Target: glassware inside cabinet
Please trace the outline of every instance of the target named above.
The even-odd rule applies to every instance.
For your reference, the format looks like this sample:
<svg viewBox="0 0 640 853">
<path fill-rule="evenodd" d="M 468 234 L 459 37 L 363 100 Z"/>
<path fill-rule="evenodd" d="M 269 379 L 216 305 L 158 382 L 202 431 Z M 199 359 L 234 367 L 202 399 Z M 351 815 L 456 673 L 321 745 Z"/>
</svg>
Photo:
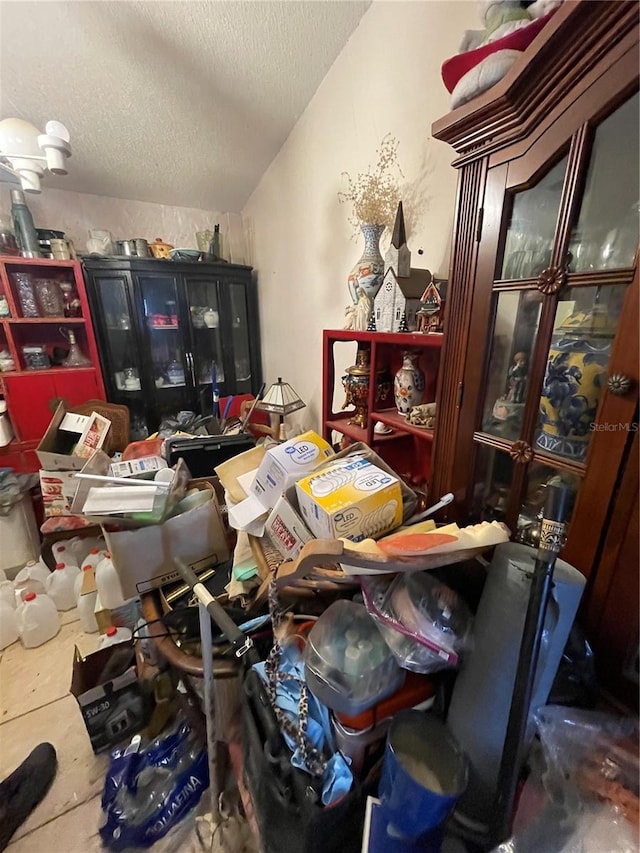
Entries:
<svg viewBox="0 0 640 853">
<path fill-rule="evenodd" d="M 584 462 L 591 434 L 596 428 L 596 415 L 599 399 L 606 386 L 608 366 L 612 344 L 626 289 L 624 284 L 596 287 L 566 287 L 560 292 L 541 395 L 535 442 L 537 449 L 577 462 Z"/>
<path fill-rule="evenodd" d="M 550 263 L 554 237 L 558 215 L 567 160 L 566 155 L 562 160 L 550 169 L 535 186 L 515 193 L 506 238 L 500 278 L 504 280 L 517 280 L 537 277 Z"/>
<path fill-rule="evenodd" d="M 492 346 L 486 381 L 482 420 L 482 431 L 512 440 L 519 437 L 527 392 L 529 368 L 539 323 L 543 297 L 537 289 L 514 291 L 502 291 L 497 294 Z"/>
<path fill-rule="evenodd" d="M 569 242 L 568 269 L 573 272 L 633 267 L 639 236 L 639 203 L 640 169 L 637 155 L 640 138 L 639 94 L 637 93 L 597 126 L 596 130 L 579 214 Z"/>
</svg>

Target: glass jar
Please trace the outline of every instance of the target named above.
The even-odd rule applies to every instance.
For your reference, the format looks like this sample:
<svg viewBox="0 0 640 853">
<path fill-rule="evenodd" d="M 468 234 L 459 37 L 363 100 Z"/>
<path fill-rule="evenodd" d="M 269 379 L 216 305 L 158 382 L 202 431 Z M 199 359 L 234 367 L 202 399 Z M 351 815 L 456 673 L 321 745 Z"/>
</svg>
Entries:
<svg viewBox="0 0 640 853">
<path fill-rule="evenodd" d="M 23 318 L 36 318 L 40 316 L 33 285 L 32 277 L 30 273 L 22 272 L 13 272 L 11 276 L 15 286 Z"/>
<path fill-rule="evenodd" d="M 32 370 L 36 370 L 45 369 L 50 367 L 50 361 L 45 345 L 31 345 L 22 347 L 22 352 L 25 365 L 25 369 Z"/>
<path fill-rule="evenodd" d="M 0 255 L 5 255 L 18 256 L 20 251 L 15 238 L 13 226 L 10 215 L 0 214 Z"/>
<path fill-rule="evenodd" d="M 61 289 L 59 284 L 55 279 L 37 278 L 34 282 L 34 288 L 38 304 L 39 304 L 41 316 L 46 317 L 59 317 L 64 316 L 64 303 Z"/>
</svg>

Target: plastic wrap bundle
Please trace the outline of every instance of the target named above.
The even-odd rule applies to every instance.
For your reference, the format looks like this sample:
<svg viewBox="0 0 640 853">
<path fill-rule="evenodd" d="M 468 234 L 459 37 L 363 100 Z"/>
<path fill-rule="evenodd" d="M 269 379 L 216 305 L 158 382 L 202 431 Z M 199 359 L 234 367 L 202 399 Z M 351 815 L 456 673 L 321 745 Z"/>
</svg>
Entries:
<svg viewBox="0 0 640 853">
<path fill-rule="evenodd" d="M 471 625 L 471 615 L 465 604 L 455 592 L 426 572 L 397 575 L 390 583 L 387 579 L 363 578 L 362 583 L 365 606 L 375 620 L 387 644 L 402 667 L 419 673 L 430 673 L 448 667 L 454 667 L 458 665 L 460 655 L 468 643 Z"/>
<path fill-rule="evenodd" d="M 496 547 L 474 623 L 474 643 L 457 676 L 447 720 L 448 727 L 461 744 L 470 761 L 469 785 L 458 804 L 456 816 L 485 825 L 490 820 L 511 703 L 520 646 L 536 552 L 530 547 L 513 543 L 507 543 Z M 553 591 L 547 612 L 527 731 L 527 742 L 534 735 L 533 712 L 546 702 L 582 595 L 585 579 L 574 567 L 561 560 L 556 560 Z"/>
</svg>

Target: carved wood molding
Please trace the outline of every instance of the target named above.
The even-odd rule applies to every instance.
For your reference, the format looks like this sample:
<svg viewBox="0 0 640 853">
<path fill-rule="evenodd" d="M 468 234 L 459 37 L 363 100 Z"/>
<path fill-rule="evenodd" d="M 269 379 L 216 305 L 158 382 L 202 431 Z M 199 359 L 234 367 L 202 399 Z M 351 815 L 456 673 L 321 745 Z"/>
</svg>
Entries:
<svg viewBox="0 0 640 853">
<path fill-rule="evenodd" d="M 594 2 L 590 0 L 567 0 L 556 13 L 502 80 L 488 91 L 435 122 L 432 127 L 432 136 L 450 143 L 459 154 L 477 157 L 519 139 L 524 139 L 555 104 L 560 103 L 615 44 L 623 50 L 622 40 L 637 28 L 639 8 L 638 0 L 616 0 L 612 2 Z"/>
</svg>

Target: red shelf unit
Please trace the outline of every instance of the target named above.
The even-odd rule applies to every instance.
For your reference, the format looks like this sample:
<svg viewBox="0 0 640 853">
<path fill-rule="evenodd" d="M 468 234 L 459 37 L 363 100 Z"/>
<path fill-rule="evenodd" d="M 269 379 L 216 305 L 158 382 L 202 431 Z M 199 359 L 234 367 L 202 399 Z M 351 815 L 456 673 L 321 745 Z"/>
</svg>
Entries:
<svg viewBox="0 0 640 853">
<path fill-rule="evenodd" d="M 95 336 L 81 268 L 78 262 L 47 259 L 28 259 L 10 256 L 0 256 L 0 295 L 6 296 L 10 317 L 0 317 L 0 350 L 8 349 L 16 369 L 0 373 L 0 393 L 4 396 L 16 438 L 7 446 L 0 448 L 0 466 L 12 467 L 21 472 L 37 472 L 39 465 L 35 450 L 51 419 L 55 399 L 64 399 L 70 407 L 91 399 L 106 399 Z M 24 271 L 34 278 L 55 278 L 73 284 L 81 304 L 81 318 L 57 317 L 27 318 L 22 316 L 16 286 L 11 274 Z M 72 329 L 83 352 L 91 361 L 91 366 L 76 368 L 53 367 L 39 370 L 27 369 L 22 354 L 22 346 L 41 343 L 52 353 L 54 347 L 67 347 L 67 342 L 59 331 L 60 327 Z"/>
<path fill-rule="evenodd" d="M 380 403 L 376 403 L 376 375 L 383 370 L 392 378 L 401 365 L 403 350 L 420 351 L 419 363 L 425 373 L 425 402 L 434 401 L 443 339 L 441 334 L 362 332 L 346 330 L 324 330 L 323 335 L 323 398 L 322 411 L 323 433 L 327 441 L 332 441 L 333 430 L 355 441 L 362 441 L 371 447 L 408 482 L 420 486 L 428 482 L 431 472 L 434 431 L 414 426 L 389 405 L 393 400 L 393 392 Z M 334 393 L 337 371 L 343 373 L 353 362 L 336 364 L 335 344 L 341 342 L 369 343 L 370 348 L 370 372 L 369 376 L 368 423 L 365 429 L 348 422 L 354 413 L 353 408 L 335 411 Z M 392 428 L 392 433 L 385 435 L 374 433 L 376 422 L 381 422 Z"/>
</svg>

